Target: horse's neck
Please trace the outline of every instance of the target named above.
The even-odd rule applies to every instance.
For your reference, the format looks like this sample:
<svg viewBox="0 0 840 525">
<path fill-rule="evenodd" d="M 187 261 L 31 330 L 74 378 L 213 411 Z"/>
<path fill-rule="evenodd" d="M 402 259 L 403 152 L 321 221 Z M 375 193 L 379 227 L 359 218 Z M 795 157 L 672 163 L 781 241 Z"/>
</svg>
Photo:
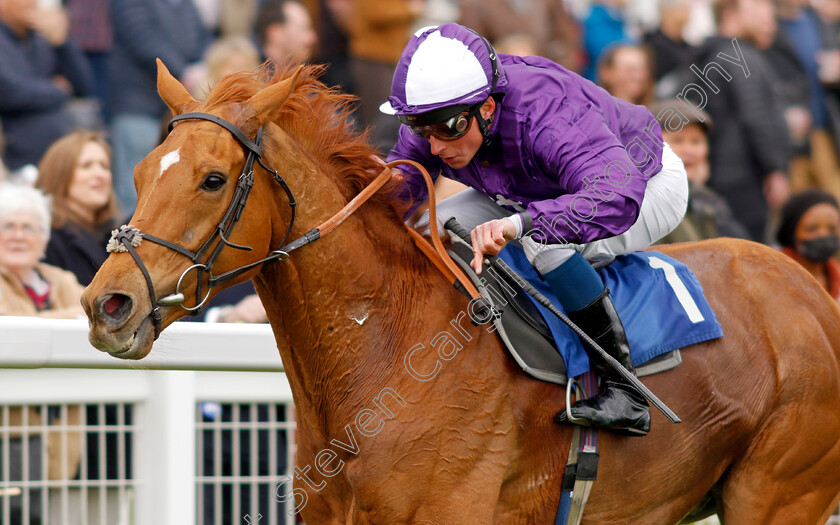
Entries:
<svg viewBox="0 0 840 525">
<path fill-rule="evenodd" d="M 278 339 L 288 342 L 280 345 L 283 361 L 291 382 L 299 416 L 320 419 L 312 422 L 323 428 L 357 412 L 382 386 L 393 382 L 393 376 L 405 375 L 402 367 L 402 353 L 412 345 L 406 334 L 418 334 L 415 325 L 424 321 L 415 311 L 429 301 L 443 302 L 452 292 L 439 277 L 432 282 L 444 290 L 429 292 L 431 271 L 406 260 L 410 238 L 401 226 L 382 211 L 369 207 L 358 212 L 325 237 L 292 253 L 289 260 L 272 264 L 264 269 L 256 281 Z M 307 232 L 335 214 L 346 202 L 335 184 L 302 156 L 294 157 L 301 166 L 290 166 L 289 172 L 306 173 L 288 182 L 298 203 L 293 237 Z M 449 311 L 445 304 L 437 304 L 439 312 Z M 285 197 L 280 194 L 279 202 L 285 202 Z"/>
</svg>

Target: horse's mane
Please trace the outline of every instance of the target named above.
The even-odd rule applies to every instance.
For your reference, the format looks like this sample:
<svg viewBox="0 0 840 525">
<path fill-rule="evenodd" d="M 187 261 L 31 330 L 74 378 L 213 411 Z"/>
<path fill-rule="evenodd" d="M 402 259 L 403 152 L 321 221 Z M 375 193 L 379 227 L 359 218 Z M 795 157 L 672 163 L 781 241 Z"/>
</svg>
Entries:
<svg viewBox="0 0 840 525">
<path fill-rule="evenodd" d="M 304 65 L 295 88 L 285 103 L 280 114 L 274 122 L 298 143 L 338 186 L 344 197 L 350 200 L 372 181 L 381 172 L 382 167 L 376 159 L 378 151 L 368 143 L 368 130 L 359 131 L 354 127 L 351 115 L 356 98 L 324 84 L 319 80 L 325 69 L 323 65 Z M 204 104 L 203 112 L 226 105 L 245 101 L 262 89 L 290 77 L 296 69 L 295 65 L 275 66 L 266 63 L 258 71 L 237 73 L 223 77 L 210 93 Z M 387 213 L 401 220 L 409 205 L 396 197 L 396 183 L 391 181 L 369 200 L 370 205 L 386 207 Z"/>
</svg>

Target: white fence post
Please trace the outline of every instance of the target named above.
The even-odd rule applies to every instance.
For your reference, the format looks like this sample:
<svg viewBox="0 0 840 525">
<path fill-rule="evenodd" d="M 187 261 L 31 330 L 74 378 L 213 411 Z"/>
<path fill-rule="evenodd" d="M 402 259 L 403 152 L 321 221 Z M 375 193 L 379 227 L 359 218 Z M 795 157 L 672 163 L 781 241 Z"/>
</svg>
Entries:
<svg viewBox="0 0 840 525">
<path fill-rule="evenodd" d="M 190 371 L 152 371 L 150 381 L 150 396 L 147 402 L 139 405 L 137 418 L 143 436 L 138 442 L 142 447 L 142 453 L 135 454 L 134 468 L 139 482 L 137 502 L 138 523 L 161 524 L 195 524 L 195 467 L 196 455 L 195 432 L 195 373 Z"/>
</svg>

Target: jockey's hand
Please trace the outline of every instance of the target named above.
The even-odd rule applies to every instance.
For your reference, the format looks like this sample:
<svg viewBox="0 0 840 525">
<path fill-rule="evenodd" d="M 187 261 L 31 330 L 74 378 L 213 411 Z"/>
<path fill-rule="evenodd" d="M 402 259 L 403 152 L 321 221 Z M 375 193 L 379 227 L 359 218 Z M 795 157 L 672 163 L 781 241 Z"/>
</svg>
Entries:
<svg viewBox="0 0 840 525">
<path fill-rule="evenodd" d="M 474 257 L 470 264 L 477 274 L 480 274 L 484 260 L 484 254 L 493 255 L 497 255 L 504 247 L 509 240 L 513 240 L 516 235 L 516 228 L 511 220 L 504 218 L 490 221 L 479 225 L 471 232 L 471 238 Z"/>
</svg>

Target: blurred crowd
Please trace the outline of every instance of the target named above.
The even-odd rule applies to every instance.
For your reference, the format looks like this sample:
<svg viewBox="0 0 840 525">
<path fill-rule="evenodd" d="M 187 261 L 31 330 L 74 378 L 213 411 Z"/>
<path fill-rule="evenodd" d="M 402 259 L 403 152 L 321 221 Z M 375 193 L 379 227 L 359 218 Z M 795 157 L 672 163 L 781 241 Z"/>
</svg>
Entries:
<svg viewBox="0 0 840 525">
<path fill-rule="evenodd" d="M 82 316 L 78 298 L 106 257 L 104 247 L 111 231 L 130 218 L 135 205 L 134 168 L 162 139 L 170 115 L 157 94 L 155 58 L 160 58 L 196 99 L 202 99 L 224 74 L 257 69 L 264 61 L 325 63 L 324 81 L 359 97 L 354 119 L 384 155 L 395 143 L 399 121 L 377 110 L 390 93 L 393 70 L 410 35 L 421 27 L 457 20 L 490 40 L 499 53 L 544 56 L 596 83 L 615 96 L 649 108 L 663 127 L 663 137 L 685 164 L 690 184 L 689 210 L 682 224 L 661 243 L 693 241 L 723 236 L 742 238 L 774 245 L 806 268 L 834 298 L 840 297 L 840 265 L 835 258 L 840 247 L 840 0 L 0 0 L 0 315 Z M 249 283 L 222 292 L 197 319 L 212 322 L 266 322 L 266 314 Z M 459 183 L 438 179 L 439 198 L 459 191 Z"/>
<path fill-rule="evenodd" d="M 398 120 L 377 111 L 390 92 L 392 72 L 410 35 L 420 27 L 450 21 L 461 22 L 487 37 L 500 53 L 545 56 L 595 82 L 615 96 L 648 107 L 662 124 L 663 136 L 685 163 L 692 188 L 685 222 L 662 243 L 730 236 L 776 245 L 805 264 L 814 263 L 800 239 L 778 235 L 788 201 L 804 191 L 821 193 L 821 204 L 835 207 L 840 191 L 840 0 L 73 0 L 0 0 L 0 178 L 13 185 L 35 188 L 36 196 L 18 187 L 6 191 L 25 192 L 0 202 L 0 271 L 3 280 L 0 313 L 42 313 L 59 306 L 58 288 L 87 284 L 105 257 L 103 246 L 112 229 L 129 218 L 136 202 L 132 170 L 163 138 L 169 116 L 156 91 L 156 57 L 200 100 L 224 74 L 258 68 L 263 61 L 325 63 L 324 81 L 358 97 L 354 124 L 370 130 L 370 139 L 385 155 L 397 139 Z M 265 321 L 264 313 L 247 286 L 219 299 L 209 321 Z M 823 230 L 836 237 L 840 220 L 828 213 Z M 826 280 L 833 253 L 819 262 L 815 276 Z M 440 192 L 450 194 L 460 188 L 451 181 L 440 181 Z M 53 268 L 72 274 L 77 282 L 67 286 Z M 13 294 L 29 299 L 25 309 L 8 301 Z M 30 202 L 27 211 L 7 202 Z"/>
<path fill-rule="evenodd" d="M 50 281 L 36 264 L 45 263 L 70 272 L 85 286 L 105 257 L 102 247 L 111 230 L 130 216 L 135 204 L 133 169 L 163 138 L 169 116 L 157 94 L 155 58 L 160 58 L 196 99 L 202 99 L 223 75 L 258 68 L 263 61 L 325 63 L 324 81 L 359 97 L 353 119 L 384 155 L 394 145 L 399 121 L 378 111 L 378 105 L 389 95 L 394 66 L 413 31 L 428 25 L 456 20 L 486 36 L 501 53 L 545 56 L 595 82 L 615 96 L 648 107 L 662 124 L 663 136 L 685 163 L 692 189 L 686 221 L 662 242 L 689 241 L 721 236 L 739 237 L 784 247 L 778 234 L 783 208 L 792 195 L 811 189 L 840 199 L 840 0 L 263 0 L 0 0 L 0 179 L 35 187 L 48 198 L 46 212 L 33 205 L 32 222 L 15 210 L 0 209 L 15 220 L 0 225 L 0 235 L 19 240 L 35 229 L 41 234 L 28 269 L 11 282 L 36 297 Z M 241 290 L 222 300 L 210 320 L 266 320 L 250 290 Z M 11 271 L 4 249 L 0 244 L 0 271 Z M 458 191 L 456 183 L 441 181 L 441 193 Z M 790 254 L 809 260 L 794 243 Z M 0 312 L 12 308 L 0 299 Z"/>
</svg>

